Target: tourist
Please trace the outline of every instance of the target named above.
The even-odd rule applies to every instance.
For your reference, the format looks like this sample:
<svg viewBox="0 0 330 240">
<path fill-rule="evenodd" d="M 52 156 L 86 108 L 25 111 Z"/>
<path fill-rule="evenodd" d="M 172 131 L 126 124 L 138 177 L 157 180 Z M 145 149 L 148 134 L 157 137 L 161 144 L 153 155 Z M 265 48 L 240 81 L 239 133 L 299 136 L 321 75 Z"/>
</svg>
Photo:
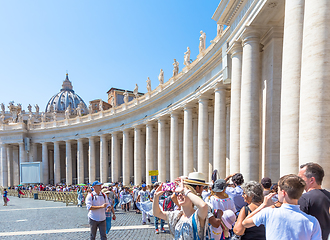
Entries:
<svg viewBox="0 0 330 240">
<path fill-rule="evenodd" d="M 264 197 L 263 203 L 243 220 L 242 224 L 244 228 L 251 228 L 249 227 L 264 225 L 266 230 L 266 239 L 289 240 L 287 239 L 296 240 L 321 240 L 321 229 L 318 221 L 316 218 L 301 211 L 298 205 L 298 200 L 301 196 L 304 190 L 306 184 L 302 178 L 293 174 L 282 176 L 278 183 L 278 197 L 280 202 L 284 204 L 279 208 L 270 208 L 273 204 L 272 198 L 275 193 L 271 193 Z"/>
<path fill-rule="evenodd" d="M 119 203 L 119 193 L 118 182 L 117 182 L 114 184 L 113 191 L 115 193 L 115 197 L 114 208 L 116 211 L 116 208 Z"/>
<path fill-rule="evenodd" d="M 142 189 L 139 191 L 138 196 L 136 201 L 139 202 L 145 202 L 149 200 L 149 191 L 146 190 L 146 184 L 142 184 Z M 146 217 L 147 217 L 149 224 L 150 222 L 150 218 L 149 214 L 144 211 L 142 211 L 142 224 L 145 225 L 146 223 Z"/>
<path fill-rule="evenodd" d="M 243 198 L 243 191 L 241 187 L 241 186 L 244 182 L 244 179 L 242 174 L 240 173 L 237 173 L 230 175 L 224 179 L 227 182 L 231 179 L 234 185 L 234 187 L 227 187 L 226 190 L 226 194 L 228 194 L 230 198 L 234 201 L 235 207 L 237 211 L 237 215 L 241 208 L 246 205 L 246 203 Z"/>
<path fill-rule="evenodd" d="M 305 190 L 307 191 L 301 197 L 298 202 L 302 211 L 313 216 L 317 218 L 320 224 L 322 231 L 322 239 L 325 240 L 330 236 L 330 192 L 322 188 L 322 183 L 324 175 L 324 171 L 322 167 L 318 164 L 314 163 L 307 163 L 300 166 L 300 170 L 298 175 L 305 181 L 306 185 Z"/>
<path fill-rule="evenodd" d="M 241 240 L 266 240 L 265 234 L 265 230 L 264 225 L 260 225 L 259 227 L 255 226 L 250 228 L 243 227 L 242 222 L 250 213 L 256 209 L 262 204 L 263 200 L 263 188 L 261 184 L 255 181 L 250 181 L 242 185 L 243 192 L 243 196 L 244 200 L 248 205 L 243 207 L 240 212 L 234 227 L 233 230 L 236 235 L 241 236 Z"/>
<path fill-rule="evenodd" d="M 84 197 L 82 192 L 82 188 L 79 188 L 78 192 L 76 193 L 78 194 L 77 198 L 78 202 L 77 207 L 79 207 L 80 206 L 81 208 L 84 201 Z"/>
<path fill-rule="evenodd" d="M 179 187 L 174 191 L 178 193 L 177 199 L 180 206 L 182 210 L 178 210 L 166 212 L 161 210 L 159 206 L 159 197 L 163 194 L 162 187 L 163 183 L 159 186 L 155 192 L 154 196 L 153 207 L 153 215 L 161 219 L 168 220 L 170 231 L 175 239 L 204 239 L 204 228 L 206 220 L 208 213 L 208 206 L 201 198 L 197 196 L 195 189 L 182 179 L 181 179 L 179 183 Z M 194 205 L 198 209 L 196 210 L 194 209 Z"/>
<path fill-rule="evenodd" d="M 3 199 L 4 203 L 3 206 L 7 206 L 8 199 L 7 198 L 7 192 L 6 188 L 4 188 L 3 193 Z"/>
<path fill-rule="evenodd" d="M 114 211 L 113 204 L 114 203 L 112 198 L 110 196 L 111 191 L 105 188 L 106 189 L 102 189 L 102 193 L 106 194 L 107 197 L 109 202 L 110 207 L 106 209 L 105 213 L 106 215 L 106 234 L 108 234 L 111 228 L 111 219 L 116 220 L 116 216 Z"/>
<path fill-rule="evenodd" d="M 98 228 L 100 232 L 101 240 L 105 240 L 107 239 L 106 232 L 106 219 L 105 208 L 109 208 L 110 206 L 108 199 L 105 195 L 105 194 L 101 192 L 101 187 L 102 183 L 96 181 L 92 183 L 92 187 L 94 188 L 94 191 L 87 195 L 86 200 L 86 205 L 88 212 L 88 217 L 90 228 L 90 240 L 94 240 L 96 236 L 97 228 Z"/>
<path fill-rule="evenodd" d="M 207 197 L 209 197 L 211 194 L 211 187 L 207 186 L 205 186 L 204 185 L 203 190 L 201 195 L 203 200 L 206 201 Z"/>
<path fill-rule="evenodd" d="M 132 202 L 132 196 L 129 191 L 129 188 L 127 187 L 123 187 L 123 188 L 121 192 L 121 200 L 122 210 L 126 212 L 127 211 L 129 211 L 131 200 Z"/>
<path fill-rule="evenodd" d="M 226 210 L 232 210 L 236 214 L 236 210 L 235 205 L 233 201 L 225 192 L 227 185 L 226 181 L 223 179 L 219 179 L 214 182 L 214 183 L 212 187 L 212 192 L 213 190 L 214 194 L 215 195 L 209 196 L 211 205 L 215 216 L 217 216 L 216 218 L 222 219 L 221 218 L 217 212 L 221 210 L 222 212 Z M 218 227 L 211 226 L 211 237 L 216 240 L 223 239 L 222 236 L 223 231 L 221 225 Z M 225 236 L 225 239 L 228 239 L 229 236 Z"/>
<path fill-rule="evenodd" d="M 154 216 L 154 222 L 155 230 L 155 234 L 159 234 L 159 229 L 158 224 L 159 226 L 159 219 L 160 221 L 160 225 L 161 229 L 164 229 L 165 231 L 164 227 L 165 221 L 162 219 L 157 218 L 159 217 Z M 154 194 L 156 190 L 160 184 L 161 183 L 157 182 L 154 184 L 154 188 L 151 190 L 150 195 L 150 201 L 153 202 Z M 160 196 L 160 199 L 163 200 L 165 199 L 164 194 Z"/>
<path fill-rule="evenodd" d="M 271 190 L 272 182 L 270 178 L 266 177 L 264 177 L 261 181 L 261 185 L 262 185 L 264 189 L 263 194 L 265 196 L 269 194 Z"/>
<path fill-rule="evenodd" d="M 133 210 L 137 211 L 136 212 L 136 214 L 140 213 L 140 211 L 137 207 L 136 205 L 136 201 L 138 197 L 139 191 L 140 191 L 139 186 L 136 186 L 132 192 L 133 198 Z"/>
</svg>

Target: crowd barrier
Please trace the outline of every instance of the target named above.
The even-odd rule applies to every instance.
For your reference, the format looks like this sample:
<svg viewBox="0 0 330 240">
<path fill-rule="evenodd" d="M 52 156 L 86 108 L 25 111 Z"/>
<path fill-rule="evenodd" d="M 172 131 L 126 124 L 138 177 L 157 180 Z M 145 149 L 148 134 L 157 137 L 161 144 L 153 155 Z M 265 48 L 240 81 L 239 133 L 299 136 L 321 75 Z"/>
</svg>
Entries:
<svg viewBox="0 0 330 240">
<path fill-rule="evenodd" d="M 66 206 L 71 205 L 69 204 L 75 205 L 79 204 L 77 199 L 78 195 L 77 192 L 61 192 L 49 191 L 25 190 L 21 190 L 21 191 L 24 195 L 21 194 L 20 198 L 35 198 L 35 194 L 39 195 L 38 196 L 37 200 L 42 200 L 67 203 L 66 204 Z M 18 196 L 18 191 L 16 190 L 11 189 L 7 189 L 8 194 L 6 195 L 11 196 L 19 197 Z M 83 193 L 83 194 L 86 200 L 87 193 Z M 1 193 L 3 194 L 3 188 L 0 188 Z M 82 204 L 85 205 L 85 202 Z"/>
</svg>

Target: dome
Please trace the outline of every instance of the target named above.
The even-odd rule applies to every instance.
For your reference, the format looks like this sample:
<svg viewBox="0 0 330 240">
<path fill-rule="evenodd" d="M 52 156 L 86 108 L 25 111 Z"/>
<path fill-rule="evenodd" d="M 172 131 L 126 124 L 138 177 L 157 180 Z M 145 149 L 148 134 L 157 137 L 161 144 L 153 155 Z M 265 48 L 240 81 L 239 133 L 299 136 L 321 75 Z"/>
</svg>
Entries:
<svg viewBox="0 0 330 240">
<path fill-rule="evenodd" d="M 57 112 L 64 112 L 67 108 L 69 105 L 73 114 L 74 110 L 78 107 L 79 103 L 81 105 L 82 113 L 87 113 L 87 107 L 85 103 L 82 98 L 73 91 L 73 87 L 71 82 L 68 77 L 68 74 L 66 74 L 66 79 L 63 81 L 62 88 L 59 93 L 58 93 L 52 97 L 51 98 L 47 103 L 45 112 L 53 112 L 54 110 Z"/>
</svg>

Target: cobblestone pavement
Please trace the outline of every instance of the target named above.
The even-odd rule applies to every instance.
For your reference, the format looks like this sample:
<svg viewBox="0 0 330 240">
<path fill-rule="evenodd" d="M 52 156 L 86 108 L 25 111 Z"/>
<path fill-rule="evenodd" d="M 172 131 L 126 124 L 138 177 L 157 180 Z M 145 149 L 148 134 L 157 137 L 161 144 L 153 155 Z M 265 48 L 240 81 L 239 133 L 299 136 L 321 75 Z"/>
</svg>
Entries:
<svg viewBox="0 0 330 240">
<path fill-rule="evenodd" d="M 40 200 L 36 200 L 29 198 L 20 198 L 9 196 L 10 200 L 7 207 L 0 205 L 0 239 L 39 239 L 55 240 L 70 239 L 74 240 L 85 239 L 89 239 L 89 228 L 86 207 L 80 208 L 71 205 L 66 207 L 64 203 L 55 202 Z M 146 225 L 142 225 L 141 214 L 135 214 L 135 211 L 124 212 L 118 208 L 116 215 L 118 220 L 112 221 L 112 227 L 107 239 L 172 239 L 167 226 L 165 224 L 166 233 L 160 233 L 156 236 L 152 216 L 151 223 Z M 96 240 L 101 238 L 98 231 Z"/>
</svg>

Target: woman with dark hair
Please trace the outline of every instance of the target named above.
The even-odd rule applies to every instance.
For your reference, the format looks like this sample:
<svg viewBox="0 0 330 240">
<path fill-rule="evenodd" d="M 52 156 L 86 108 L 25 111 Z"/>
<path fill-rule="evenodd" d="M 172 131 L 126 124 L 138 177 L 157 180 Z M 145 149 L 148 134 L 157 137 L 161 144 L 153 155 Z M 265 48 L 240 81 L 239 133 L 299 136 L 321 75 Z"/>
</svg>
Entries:
<svg viewBox="0 0 330 240">
<path fill-rule="evenodd" d="M 241 236 L 242 240 L 266 240 L 265 233 L 265 229 L 263 224 L 258 227 L 244 228 L 242 224 L 243 220 L 253 211 L 261 205 L 263 201 L 263 188 L 261 184 L 255 181 L 251 181 L 242 185 L 244 199 L 248 206 L 243 207 L 240 212 L 237 220 L 233 229 L 235 234 Z"/>
<path fill-rule="evenodd" d="M 246 203 L 242 195 L 243 195 L 243 191 L 241 187 L 241 186 L 244 182 L 244 179 L 242 174 L 241 173 L 237 173 L 230 175 L 224 179 L 227 182 L 231 179 L 234 185 L 234 187 L 228 187 L 226 188 L 226 192 L 229 196 L 234 202 L 236 210 L 239 212 L 242 207 L 246 205 Z"/>
</svg>

